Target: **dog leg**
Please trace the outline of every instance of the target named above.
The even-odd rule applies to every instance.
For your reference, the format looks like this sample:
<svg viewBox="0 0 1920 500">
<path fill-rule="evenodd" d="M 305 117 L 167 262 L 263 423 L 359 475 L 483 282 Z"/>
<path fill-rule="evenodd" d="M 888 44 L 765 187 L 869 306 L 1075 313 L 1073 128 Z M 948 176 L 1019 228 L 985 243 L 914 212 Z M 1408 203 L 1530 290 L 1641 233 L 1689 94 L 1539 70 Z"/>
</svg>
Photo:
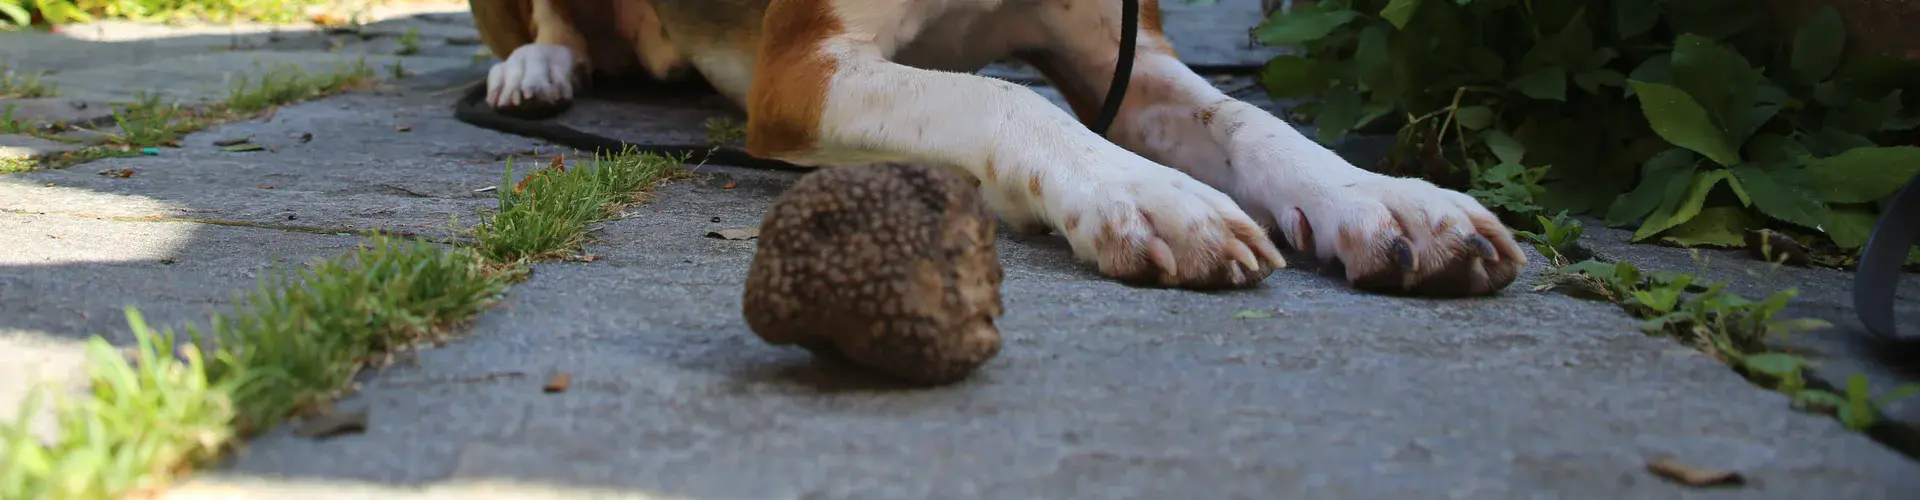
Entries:
<svg viewBox="0 0 1920 500">
<path fill-rule="evenodd" d="M 887 61 L 874 33 L 853 31 L 903 24 L 869 17 L 891 15 L 878 7 L 831 9 L 824 0 L 790 0 L 771 4 L 748 103 L 748 150 L 755 155 L 818 165 L 838 165 L 886 161 L 912 161 L 960 168 L 978 180 L 995 212 L 1012 221 L 1039 221 L 1066 236 L 1078 258 L 1096 263 L 1101 273 L 1124 280 L 1194 288 L 1245 286 L 1258 283 L 1284 262 L 1275 245 L 1244 211 L 1222 192 L 1102 139 L 1030 89 L 983 76 L 917 69 Z M 836 17 L 844 12 L 864 17 L 849 20 Z"/>
<path fill-rule="evenodd" d="M 565 0 L 531 0 L 532 5 L 530 22 L 533 32 L 533 43 L 518 46 L 500 63 L 489 70 L 487 103 L 496 109 L 543 115 L 554 114 L 570 105 L 579 76 L 590 69 L 584 38 L 573 28 Z"/>
<path fill-rule="evenodd" d="M 1350 283 L 1364 289 L 1442 295 L 1474 295 L 1495 292 L 1510 284 L 1527 260 L 1506 226 L 1471 197 L 1418 179 L 1391 177 L 1359 169 L 1269 112 L 1224 94 L 1179 61 L 1158 31 L 1157 5 L 1143 1 L 1142 30 L 1130 86 L 1109 137 L 1122 146 L 1225 191 L 1257 221 L 1279 230 L 1293 247 L 1325 260 L 1340 260 Z M 1104 98 L 1117 53 L 1118 23 L 1100 16 L 1118 19 L 1118 6 L 1058 12 L 1057 32 L 1077 34 L 1036 63 L 1066 90 L 1079 95 L 1071 100 L 1084 117 Z"/>
</svg>

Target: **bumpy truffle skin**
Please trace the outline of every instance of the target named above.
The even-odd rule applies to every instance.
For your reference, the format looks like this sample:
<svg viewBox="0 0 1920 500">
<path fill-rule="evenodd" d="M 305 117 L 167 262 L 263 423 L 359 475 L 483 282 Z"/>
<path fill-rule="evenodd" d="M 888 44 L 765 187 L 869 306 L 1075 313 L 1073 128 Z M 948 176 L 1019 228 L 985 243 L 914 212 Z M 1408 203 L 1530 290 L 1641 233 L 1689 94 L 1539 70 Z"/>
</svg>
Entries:
<svg viewBox="0 0 1920 500">
<path fill-rule="evenodd" d="M 977 191 L 952 172 L 933 167 L 896 165 L 831 167 L 809 174 L 778 198 L 764 219 L 743 295 L 744 316 L 751 329 L 769 344 L 795 344 L 822 355 L 836 355 L 894 377 L 921 384 L 944 384 L 959 381 L 997 354 L 1002 343 L 994 320 L 1004 312 L 999 291 L 1004 277 L 994 246 L 994 221 Z"/>
</svg>

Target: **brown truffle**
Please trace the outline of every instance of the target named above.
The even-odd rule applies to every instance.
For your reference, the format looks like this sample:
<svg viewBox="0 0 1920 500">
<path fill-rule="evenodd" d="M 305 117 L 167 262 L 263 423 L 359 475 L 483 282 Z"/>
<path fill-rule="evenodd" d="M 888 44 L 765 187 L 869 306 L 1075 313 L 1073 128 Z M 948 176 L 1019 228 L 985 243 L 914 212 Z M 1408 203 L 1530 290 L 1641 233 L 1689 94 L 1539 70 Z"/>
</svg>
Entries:
<svg viewBox="0 0 1920 500">
<path fill-rule="evenodd" d="M 762 222 L 758 248 L 750 266 L 743 298 L 744 317 L 753 332 L 774 345 L 796 344 L 820 355 L 836 355 L 891 376 L 917 383 L 941 384 L 959 381 L 998 353 L 1002 343 L 994 320 L 1003 312 L 1000 291 L 1003 275 L 994 247 L 995 223 L 978 191 L 954 173 L 931 166 L 876 165 L 856 167 L 830 167 L 807 175 L 779 197 Z"/>
</svg>

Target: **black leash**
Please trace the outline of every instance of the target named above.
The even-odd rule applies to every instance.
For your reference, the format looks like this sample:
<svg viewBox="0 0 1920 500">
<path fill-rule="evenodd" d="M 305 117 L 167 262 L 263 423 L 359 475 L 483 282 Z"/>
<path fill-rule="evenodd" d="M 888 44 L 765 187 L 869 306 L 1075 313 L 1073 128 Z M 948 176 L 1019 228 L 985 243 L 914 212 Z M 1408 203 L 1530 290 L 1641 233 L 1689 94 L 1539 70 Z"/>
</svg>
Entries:
<svg viewBox="0 0 1920 500">
<path fill-rule="evenodd" d="M 1886 340 L 1901 340 L 1894 318 L 1894 302 L 1904 263 L 1920 232 L 1920 175 L 1908 181 L 1887 206 L 1879 218 L 1862 252 L 1861 260 L 1855 270 L 1854 298 L 1856 313 L 1868 331 Z"/>
<path fill-rule="evenodd" d="M 532 119 L 502 115 L 484 102 L 487 90 L 486 81 L 473 84 L 455 105 L 454 115 L 457 120 L 479 127 L 516 135 L 539 139 L 582 151 L 609 153 L 627 151 L 685 157 L 688 163 L 710 162 L 732 166 L 775 170 L 808 171 L 812 169 L 781 161 L 755 157 L 741 150 L 694 144 L 634 144 L 577 130 L 561 124 Z M 1138 34 L 1139 11 L 1138 0 L 1122 0 L 1122 17 L 1121 40 L 1115 72 L 1100 114 L 1089 128 L 1104 137 L 1116 118 L 1130 80 Z M 1225 67 L 1242 73 L 1258 67 Z"/>
</svg>

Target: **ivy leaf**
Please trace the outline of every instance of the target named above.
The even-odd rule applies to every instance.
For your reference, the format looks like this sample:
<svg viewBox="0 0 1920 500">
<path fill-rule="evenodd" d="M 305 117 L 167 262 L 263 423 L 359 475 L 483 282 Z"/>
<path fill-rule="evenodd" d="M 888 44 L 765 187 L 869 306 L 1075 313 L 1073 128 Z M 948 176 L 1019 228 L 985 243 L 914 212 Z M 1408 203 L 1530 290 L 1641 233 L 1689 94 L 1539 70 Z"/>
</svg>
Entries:
<svg viewBox="0 0 1920 500">
<path fill-rule="evenodd" d="M 1353 57 L 1358 80 L 1365 88 L 1375 94 L 1399 94 L 1394 73 L 1388 43 L 1389 30 L 1385 26 L 1371 25 L 1362 30 Z"/>
<path fill-rule="evenodd" d="M 1666 230 L 1662 240 L 1684 247 L 1710 246 L 1735 248 L 1745 246 L 1745 232 L 1759 225 L 1758 221 L 1741 207 L 1721 206 L 1701 209 L 1698 214 L 1688 221 Z"/>
<path fill-rule="evenodd" d="M 1269 45 L 1299 45 L 1324 38 L 1336 29 L 1357 18 L 1359 12 L 1322 5 L 1317 3 L 1297 6 L 1290 12 L 1278 11 L 1256 30 L 1255 35 L 1260 42 Z"/>
<path fill-rule="evenodd" d="M 1422 0 L 1391 0 L 1387 6 L 1383 8 L 1379 15 L 1388 21 L 1397 29 L 1405 29 L 1410 19 L 1420 7 Z"/>
<path fill-rule="evenodd" d="M 1660 11 L 1655 7 L 1653 0 L 1616 0 L 1612 2 L 1615 12 L 1615 25 L 1619 38 L 1625 39 L 1648 32 L 1658 23 Z"/>
<path fill-rule="evenodd" d="M 1261 83 L 1271 98 L 1278 99 L 1293 99 L 1312 95 L 1326 89 L 1331 82 L 1331 75 L 1326 65 L 1318 60 L 1293 56 L 1280 56 L 1269 60 L 1261 69 Z"/>
<path fill-rule="evenodd" d="M 1794 33 L 1789 61 L 1789 65 L 1801 83 L 1809 85 L 1819 83 L 1831 75 L 1842 59 L 1845 40 L 1845 29 L 1838 13 L 1832 6 L 1822 5 L 1814 15 Z"/>
<path fill-rule="evenodd" d="M 1482 132 L 1482 139 L 1490 150 L 1502 163 L 1519 165 L 1525 154 L 1526 150 L 1522 144 L 1504 132 L 1497 129 L 1490 129 Z"/>
<path fill-rule="evenodd" d="M 1704 109 L 1687 94 L 1671 86 L 1648 82 L 1628 81 L 1639 95 L 1642 109 L 1654 131 L 1670 143 L 1698 152 L 1719 164 L 1729 166 L 1741 164 L 1738 155 L 1721 130 L 1715 127 Z"/>
<path fill-rule="evenodd" d="M 1722 182 L 1729 178 L 1729 172 L 1725 170 L 1713 170 L 1696 173 L 1684 196 L 1678 199 L 1670 199 L 1645 220 L 1640 228 L 1635 231 L 1633 241 L 1640 241 L 1691 220 L 1700 213 L 1709 193 Z"/>
<path fill-rule="evenodd" d="M 1662 53 L 1657 55 L 1650 57 L 1629 73 L 1628 80 L 1651 83 L 1668 84 L 1672 83 L 1671 59 L 1669 53 Z M 1623 96 L 1630 97 L 1635 95 L 1635 89 L 1629 86 L 1625 90 Z"/>
<path fill-rule="evenodd" d="M 1733 175 L 1742 183 L 1757 209 L 1764 214 L 1775 219 L 1809 228 L 1819 228 L 1826 220 L 1829 209 L 1822 203 L 1800 188 L 1779 181 L 1772 173 L 1750 165 L 1740 165 L 1732 168 Z"/>
<path fill-rule="evenodd" d="M 1464 127 L 1471 130 L 1482 130 L 1491 124 L 1493 119 L 1493 112 L 1487 106 L 1469 106 L 1460 108 L 1455 113 L 1455 119 Z"/>
<path fill-rule="evenodd" d="M 1687 149 L 1675 147 L 1650 158 L 1642 168 L 1639 184 L 1631 191 L 1614 202 L 1609 209 L 1605 221 L 1607 225 L 1617 227 L 1639 220 L 1655 210 L 1667 199 L 1665 195 L 1676 187 L 1682 190 L 1690 183 L 1695 171 L 1696 155 Z"/>
<path fill-rule="evenodd" d="M 1826 220 L 1822 227 L 1837 246 L 1848 250 L 1858 248 L 1865 245 L 1873 229 L 1878 217 L 1875 213 L 1857 208 L 1843 207 L 1830 210 Z"/>
<path fill-rule="evenodd" d="M 1818 199 L 1831 203 L 1864 203 L 1876 201 L 1891 195 L 1920 172 L 1920 147 L 1908 146 L 1855 148 L 1831 157 L 1813 159 L 1807 162 L 1807 175 L 1801 181 L 1806 189 Z"/>
<path fill-rule="evenodd" d="M 1362 103 L 1358 95 L 1350 89 L 1335 89 L 1327 92 L 1322 98 L 1319 114 L 1315 121 L 1318 141 L 1324 145 L 1331 145 L 1341 138 L 1356 125 L 1360 117 Z"/>
<path fill-rule="evenodd" d="M 1544 66 L 1529 71 L 1508 83 L 1508 87 L 1518 91 L 1530 98 L 1545 100 L 1565 101 L 1567 76 L 1564 68 L 1557 66 Z"/>
</svg>

